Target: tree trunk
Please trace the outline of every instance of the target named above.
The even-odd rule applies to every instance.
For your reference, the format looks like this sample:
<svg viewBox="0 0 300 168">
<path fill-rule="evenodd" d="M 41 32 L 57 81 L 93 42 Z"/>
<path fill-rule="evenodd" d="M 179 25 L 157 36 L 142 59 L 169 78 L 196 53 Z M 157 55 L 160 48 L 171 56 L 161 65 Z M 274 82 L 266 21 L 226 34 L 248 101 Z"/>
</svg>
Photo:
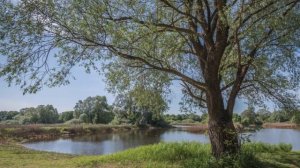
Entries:
<svg viewBox="0 0 300 168">
<path fill-rule="evenodd" d="M 209 118 L 209 136 L 211 144 L 212 153 L 216 158 L 220 158 L 222 155 L 233 154 L 237 153 L 240 147 L 238 139 L 238 135 L 232 121 L 225 121 L 213 118 Z"/>
<path fill-rule="evenodd" d="M 229 111 L 224 108 L 223 97 L 219 87 L 214 87 L 214 89 L 210 89 L 210 90 L 207 95 L 207 101 L 209 118 L 208 129 L 209 136 L 211 144 L 212 153 L 216 158 L 220 158 L 223 155 L 234 154 L 238 152 L 240 148 L 238 137 L 238 134 L 234 126 L 232 119 L 232 111 Z"/>
</svg>

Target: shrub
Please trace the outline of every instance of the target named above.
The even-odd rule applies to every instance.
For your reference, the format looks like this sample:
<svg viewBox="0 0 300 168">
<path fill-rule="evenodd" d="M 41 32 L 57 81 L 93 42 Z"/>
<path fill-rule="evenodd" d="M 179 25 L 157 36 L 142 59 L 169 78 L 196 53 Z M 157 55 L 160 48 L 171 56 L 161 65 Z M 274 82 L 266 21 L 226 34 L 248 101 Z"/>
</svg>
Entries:
<svg viewBox="0 0 300 168">
<path fill-rule="evenodd" d="M 16 125 L 20 124 L 18 120 L 4 120 L 6 121 L 2 121 L 1 124 L 12 125 Z"/>
<path fill-rule="evenodd" d="M 250 121 L 249 118 L 243 118 L 241 122 L 242 125 L 245 126 L 249 126 L 250 125 Z"/>
<path fill-rule="evenodd" d="M 64 123 L 67 124 L 82 124 L 83 122 L 79 119 L 74 119 L 70 120 Z"/>
<path fill-rule="evenodd" d="M 295 113 L 291 119 L 291 122 L 296 124 L 300 124 L 300 112 L 295 112 Z"/>
<path fill-rule="evenodd" d="M 86 113 L 82 113 L 84 114 L 80 114 L 79 119 L 80 121 L 84 123 L 88 123 L 89 121 L 88 117 Z"/>
</svg>

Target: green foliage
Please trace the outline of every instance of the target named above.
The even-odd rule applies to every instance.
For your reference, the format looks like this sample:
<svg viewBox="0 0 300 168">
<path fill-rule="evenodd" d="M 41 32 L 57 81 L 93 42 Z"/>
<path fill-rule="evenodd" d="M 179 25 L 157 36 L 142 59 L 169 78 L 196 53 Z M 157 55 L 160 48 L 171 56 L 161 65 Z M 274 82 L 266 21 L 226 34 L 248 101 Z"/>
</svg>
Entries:
<svg viewBox="0 0 300 168">
<path fill-rule="evenodd" d="M 57 110 L 51 105 L 40 105 L 35 108 L 34 107 L 26 108 L 21 109 L 19 113 L 13 117 L 13 119 L 18 121 L 21 124 L 44 123 L 43 124 L 57 123 L 59 118 L 59 116 Z"/>
<path fill-rule="evenodd" d="M 17 120 L 5 120 L 0 122 L 1 124 L 10 125 L 17 125 L 21 123 Z"/>
<path fill-rule="evenodd" d="M 87 122 L 90 123 L 95 123 L 93 124 L 101 123 L 106 124 L 112 121 L 114 116 L 113 117 L 113 113 L 111 111 L 111 107 L 108 105 L 107 100 L 105 96 L 97 96 L 93 97 L 89 97 L 82 101 L 83 100 L 79 100 L 76 104 L 74 108 L 74 118 L 78 119 L 79 118 L 81 114 L 85 113 L 87 116 Z"/>
<path fill-rule="evenodd" d="M 75 124 L 73 125 L 84 123 L 79 119 L 74 119 L 76 118 L 69 120 L 64 123 L 67 124 Z"/>
<path fill-rule="evenodd" d="M 204 113 L 201 115 L 199 115 L 192 113 L 188 113 L 186 114 L 176 114 L 178 115 L 172 114 L 166 114 L 165 113 L 164 118 L 168 123 L 173 124 L 184 124 L 195 123 L 199 123 L 203 121 L 203 118 L 205 121 L 205 116 L 202 115 L 206 115 L 208 115 Z"/>
<path fill-rule="evenodd" d="M 240 115 L 236 113 L 233 113 L 233 122 L 236 122 L 241 123 L 242 121 L 242 119 Z"/>
<path fill-rule="evenodd" d="M 300 124 L 300 111 L 298 110 L 296 111 L 295 111 L 292 118 L 291 117 L 291 122 L 296 124 Z"/>
<path fill-rule="evenodd" d="M 39 122 L 40 123 L 49 124 L 53 123 L 57 123 L 58 121 L 59 116 L 57 110 L 58 109 L 55 109 L 52 105 L 48 105 L 44 106 L 45 105 L 39 105 L 36 109 L 38 113 L 38 115 L 36 114 L 33 115 L 31 119 L 34 122 L 33 120 L 35 120 Z"/>
<path fill-rule="evenodd" d="M 251 107 L 250 105 L 250 107 L 241 113 L 241 118 L 243 119 L 247 118 L 248 119 L 250 123 L 254 123 L 255 121 L 256 113 L 255 115 L 254 107 Z"/>
<path fill-rule="evenodd" d="M 18 120 L 20 124 L 27 124 L 34 123 L 34 120 L 36 120 L 36 115 L 38 115 L 38 113 L 36 109 L 37 108 L 31 107 L 29 108 L 25 108 L 21 109 L 19 114 L 14 117 L 15 120 Z"/>
<path fill-rule="evenodd" d="M 163 119 L 162 115 L 168 108 L 167 104 L 163 97 L 161 91 L 153 89 L 149 89 L 142 87 L 137 87 L 128 93 L 124 94 L 119 94 L 116 99 L 114 103 L 114 107 L 113 111 L 115 115 L 114 123 L 121 123 L 123 122 L 140 126 L 144 126 L 149 124 L 151 125 L 155 125 L 163 123 Z"/>
<path fill-rule="evenodd" d="M 244 125 L 248 125 L 246 126 L 253 124 L 255 124 L 256 120 L 256 115 L 254 109 L 255 111 L 254 107 L 250 106 L 250 107 L 241 113 L 241 123 Z"/>
<path fill-rule="evenodd" d="M 260 109 L 256 112 L 257 118 L 257 119 L 263 122 L 266 122 L 272 114 L 271 112 L 266 110 L 267 109 Z"/>
<path fill-rule="evenodd" d="M 73 119 L 73 113 L 75 112 L 71 111 L 66 111 L 59 114 L 59 121 L 61 122 L 65 122 L 70 120 Z"/>
<path fill-rule="evenodd" d="M 15 111 L 0 111 L 0 122 L 3 121 L 8 120 L 12 120 L 15 116 L 19 114 L 19 112 Z"/>
<path fill-rule="evenodd" d="M 295 110 L 291 111 L 287 109 L 282 109 L 271 112 L 265 109 L 260 109 L 255 113 L 253 108 L 250 108 L 246 110 L 241 114 L 241 123 L 246 126 L 253 125 L 253 124 L 258 125 L 260 125 L 267 122 L 276 123 L 282 122 L 286 122 L 290 121 L 296 123 L 297 119 L 298 110 Z"/>
<path fill-rule="evenodd" d="M 36 93 L 43 85 L 56 86 L 70 83 L 69 79 L 72 68 L 77 65 L 83 66 L 88 73 L 93 69 L 100 71 L 102 67 L 107 79 L 108 85 L 111 90 L 119 93 L 130 90 L 135 86 L 145 86 L 158 89 L 162 92 L 167 93 L 172 80 L 182 81 L 184 95 L 189 96 L 185 99 L 198 108 L 205 107 L 207 79 L 218 79 L 223 100 L 227 101 L 227 96 L 233 89 L 232 84 L 238 81 L 236 73 L 241 73 L 242 78 L 237 89 L 243 88 L 239 95 L 256 103 L 263 103 L 266 99 L 277 102 L 281 105 L 294 107 L 296 99 L 294 94 L 287 91 L 294 91 L 299 82 L 299 60 L 296 52 L 299 46 L 299 9 L 298 2 L 290 0 L 284 1 L 270 0 L 245 3 L 239 0 L 213 3 L 206 3 L 190 1 L 191 5 L 184 5 L 180 2 L 162 2 L 137 0 L 133 1 L 123 0 L 117 2 L 113 1 L 87 1 L 83 3 L 75 0 L 68 3 L 48 1 L 25 0 L 14 6 L 6 0 L 1 0 L 0 17 L 1 34 L 0 53 L 6 57 L 8 61 L 1 67 L 0 76 L 4 77 L 11 84 L 21 85 L 25 93 Z M 58 65 L 48 67 L 47 60 L 51 55 Z M 196 14 L 200 7 L 204 15 Z M 204 74 L 214 69 L 217 68 L 215 73 Z M 194 30 L 190 30 L 191 24 L 195 26 Z M 43 68 L 47 69 L 49 73 L 44 73 Z M 191 13 L 186 16 L 185 10 Z M 221 9 L 211 12 L 220 7 Z M 270 17 L 274 15 L 281 17 Z M 100 61 L 103 66 L 99 66 Z"/>
<path fill-rule="evenodd" d="M 204 123 L 208 123 L 209 117 L 210 116 L 206 113 L 203 113 L 201 117 L 202 122 Z"/>
<path fill-rule="evenodd" d="M 88 115 L 86 113 L 82 113 L 81 115 L 80 113 L 79 120 L 84 123 L 88 123 L 89 121 Z"/>
<path fill-rule="evenodd" d="M 251 124 L 249 118 L 244 118 L 241 120 L 241 124 L 244 126 L 249 126 Z"/>
<path fill-rule="evenodd" d="M 290 120 L 290 118 L 286 111 L 282 111 L 283 110 L 279 111 L 274 111 L 269 118 L 268 121 L 273 122 L 285 122 Z"/>
</svg>

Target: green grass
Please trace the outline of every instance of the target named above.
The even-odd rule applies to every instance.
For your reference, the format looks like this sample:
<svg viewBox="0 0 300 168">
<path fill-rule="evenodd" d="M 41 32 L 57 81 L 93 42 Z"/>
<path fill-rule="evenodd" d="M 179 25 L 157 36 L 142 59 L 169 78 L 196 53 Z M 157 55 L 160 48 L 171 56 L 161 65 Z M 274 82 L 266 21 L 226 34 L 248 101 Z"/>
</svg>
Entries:
<svg viewBox="0 0 300 168">
<path fill-rule="evenodd" d="M 251 168 L 295 168 L 300 167 L 300 152 L 291 152 L 291 146 L 283 144 L 277 145 L 271 145 L 259 143 L 252 144 L 254 143 L 244 145 L 239 155 L 232 157 L 225 157 L 219 160 L 213 158 L 210 153 L 210 146 L 205 144 L 195 143 L 161 143 L 153 145 L 144 146 L 109 155 L 97 156 L 78 156 L 36 151 L 27 149 L 15 144 L 4 144 L 0 145 L 0 168 L 13 167 L 38 168 L 49 167 L 65 168 L 78 167 L 92 167 L 115 168 L 119 167 L 128 168 L 134 167 L 165 168 L 172 167 L 177 168 L 217 168 L 221 167 L 236 168 L 240 167 Z"/>
<path fill-rule="evenodd" d="M 46 168 L 50 167 L 65 168 L 69 168 L 74 167 L 77 165 L 69 161 L 71 160 L 75 156 L 52 153 L 44 152 L 40 152 L 26 149 L 20 146 L 14 145 L 0 145 L 0 167 L 3 168 L 35 168 Z"/>
</svg>

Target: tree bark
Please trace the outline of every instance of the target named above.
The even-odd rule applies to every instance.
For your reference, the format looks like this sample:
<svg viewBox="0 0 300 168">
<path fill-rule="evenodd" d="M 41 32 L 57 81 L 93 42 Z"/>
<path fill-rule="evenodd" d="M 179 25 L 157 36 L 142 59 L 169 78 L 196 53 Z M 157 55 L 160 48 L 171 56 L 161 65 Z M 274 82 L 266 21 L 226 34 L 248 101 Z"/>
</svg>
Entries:
<svg viewBox="0 0 300 168">
<path fill-rule="evenodd" d="M 226 121 L 218 119 L 212 118 L 210 118 L 209 121 L 209 131 L 208 131 L 211 144 L 211 146 L 212 154 L 217 158 L 219 158 L 224 155 L 236 154 L 239 150 L 240 147 L 238 139 L 238 135 L 236 130 L 232 121 Z"/>
<path fill-rule="evenodd" d="M 218 86 L 213 88 L 215 89 L 210 89 L 210 90 L 207 95 L 208 111 L 209 117 L 208 130 L 209 138 L 210 138 L 212 154 L 217 158 L 219 158 L 223 156 L 224 155 L 228 155 L 235 154 L 239 151 L 240 147 L 238 136 L 238 134 L 234 126 L 232 119 L 232 111 L 227 110 L 224 108 L 223 97 L 221 91 Z"/>
</svg>

